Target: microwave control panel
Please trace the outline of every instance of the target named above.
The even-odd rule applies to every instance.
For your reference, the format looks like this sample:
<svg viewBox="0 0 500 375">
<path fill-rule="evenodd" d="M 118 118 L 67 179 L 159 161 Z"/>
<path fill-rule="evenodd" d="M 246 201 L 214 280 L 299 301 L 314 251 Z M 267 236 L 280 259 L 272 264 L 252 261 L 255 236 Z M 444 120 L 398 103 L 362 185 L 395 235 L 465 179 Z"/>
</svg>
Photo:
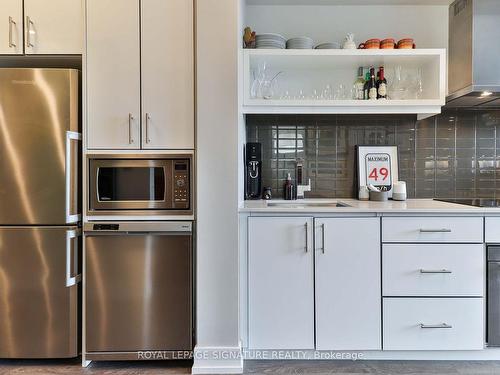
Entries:
<svg viewBox="0 0 500 375">
<path fill-rule="evenodd" d="M 174 161 L 174 208 L 180 208 L 189 209 L 190 205 L 189 166 L 189 161 L 185 160 L 179 161 Z"/>
</svg>

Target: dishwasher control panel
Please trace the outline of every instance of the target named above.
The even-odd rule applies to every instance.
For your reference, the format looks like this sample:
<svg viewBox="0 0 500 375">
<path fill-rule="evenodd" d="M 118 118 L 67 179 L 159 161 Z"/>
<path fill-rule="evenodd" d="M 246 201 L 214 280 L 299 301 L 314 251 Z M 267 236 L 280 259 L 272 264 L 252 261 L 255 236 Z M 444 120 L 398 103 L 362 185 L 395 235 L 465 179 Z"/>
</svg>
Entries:
<svg viewBox="0 0 500 375">
<path fill-rule="evenodd" d="M 118 231 L 119 229 L 119 224 L 104 224 L 100 223 L 98 224 L 94 224 L 93 226 L 93 230 L 98 231 Z"/>
</svg>

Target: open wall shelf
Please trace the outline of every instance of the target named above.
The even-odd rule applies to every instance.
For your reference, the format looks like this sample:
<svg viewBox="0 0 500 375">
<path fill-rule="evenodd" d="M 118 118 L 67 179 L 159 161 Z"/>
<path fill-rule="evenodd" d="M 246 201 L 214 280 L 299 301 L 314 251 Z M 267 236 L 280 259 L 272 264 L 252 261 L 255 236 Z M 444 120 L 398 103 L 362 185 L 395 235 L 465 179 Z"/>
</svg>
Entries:
<svg viewBox="0 0 500 375">
<path fill-rule="evenodd" d="M 375 114 L 414 113 L 424 117 L 442 112 L 441 107 L 445 104 L 446 88 L 446 49 L 382 50 L 344 50 L 340 49 L 324 50 L 243 49 L 244 73 L 243 96 L 243 113 L 306 113 L 358 113 Z M 423 90 L 418 99 L 410 95 L 404 100 L 379 100 L 375 101 L 351 100 L 350 92 L 357 74 L 358 67 L 371 67 L 377 68 L 381 66 L 385 67 L 389 87 L 391 86 L 396 66 L 401 66 L 404 80 L 410 82 L 419 68 L 422 73 Z M 268 77 L 272 77 L 280 71 L 271 99 L 267 99 L 252 95 L 252 86 L 257 69 L 265 63 Z M 311 99 L 314 89 L 319 95 L 328 84 L 334 93 L 340 84 L 344 84 L 345 92 L 344 99 L 332 98 Z"/>
</svg>

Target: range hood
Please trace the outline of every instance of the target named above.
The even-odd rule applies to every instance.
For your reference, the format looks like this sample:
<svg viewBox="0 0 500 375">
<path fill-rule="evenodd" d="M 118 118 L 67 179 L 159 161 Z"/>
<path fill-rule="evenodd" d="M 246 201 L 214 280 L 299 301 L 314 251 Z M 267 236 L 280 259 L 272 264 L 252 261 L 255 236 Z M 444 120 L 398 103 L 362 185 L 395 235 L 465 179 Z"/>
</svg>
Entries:
<svg viewBox="0 0 500 375">
<path fill-rule="evenodd" d="M 500 0 L 457 0 L 451 4 L 449 11 L 449 57 L 448 80 L 449 94 L 446 107 L 500 107 Z"/>
</svg>

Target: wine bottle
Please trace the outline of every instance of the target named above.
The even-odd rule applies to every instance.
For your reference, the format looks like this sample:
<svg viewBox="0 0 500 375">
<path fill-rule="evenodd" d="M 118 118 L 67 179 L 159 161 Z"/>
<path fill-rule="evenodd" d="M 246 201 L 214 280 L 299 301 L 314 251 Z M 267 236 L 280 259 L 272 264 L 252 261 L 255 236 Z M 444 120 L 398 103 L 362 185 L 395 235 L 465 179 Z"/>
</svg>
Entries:
<svg viewBox="0 0 500 375">
<path fill-rule="evenodd" d="M 373 68 L 370 68 L 370 80 L 368 86 L 368 99 L 371 100 L 376 100 L 377 98 L 377 84 L 375 76 L 375 68 L 371 67 Z"/>
<path fill-rule="evenodd" d="M 364 90 L 365 80 L 363 76 L 363 67 L 359 67 L 358 70 L 358 75 L 356 81 L 354 82 L 355 94 L 355 99 L 359 100 L 363 100 L 364 98 Z"/>
<path fill-rule="evenodd" d="M 363 92 L 364 90 L 364 99 L 367 100 L 369 99 L 368 95 L 368 91 L 370 79 L 370 74 L 368 71 L 365 76 L 365 80 L 364 87 Z"/>
<path fill-rule="evenodd" d="M 377 98 L 380 99 L 387 99 L 387 80 L 385 79 L 384 72 L 384 67 L 380 67 L 379 70 L 379 76 L 376 86 L 377 84 Z"/>
</svg>

